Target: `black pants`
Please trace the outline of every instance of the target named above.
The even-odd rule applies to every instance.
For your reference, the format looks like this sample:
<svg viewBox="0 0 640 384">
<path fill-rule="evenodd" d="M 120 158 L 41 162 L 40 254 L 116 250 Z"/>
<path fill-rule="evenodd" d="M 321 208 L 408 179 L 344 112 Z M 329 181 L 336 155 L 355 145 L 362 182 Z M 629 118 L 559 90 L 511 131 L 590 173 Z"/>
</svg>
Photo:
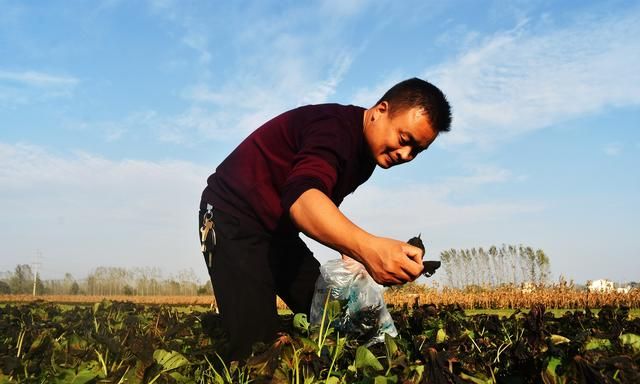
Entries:
<svg viewBox="0 0 640 384">
<path fill-rule="evenodd" d="M 274 236 L 262 230 L 254 223 L 244 221 L 216 209 L 214 219 L 217 242 L 212 259 L 211 268 L 208 264 L 208 256 L 204 255 L 222 322 L 230 342 L 227 360 L 238 360 L 248 357 L 255 342 L 272 342 L 279 328 L 279 321 L 276 305 L 276 295 L 280 296 L 290 309 L 295 313 L 309 313 L 314 291 L 315 283 L 319 275 L 319 263 L 305 244 L 297 235 L 282 237 Z M 202 225 L 204 210 L 199 213 L 199 227 Z"/>
</svg>

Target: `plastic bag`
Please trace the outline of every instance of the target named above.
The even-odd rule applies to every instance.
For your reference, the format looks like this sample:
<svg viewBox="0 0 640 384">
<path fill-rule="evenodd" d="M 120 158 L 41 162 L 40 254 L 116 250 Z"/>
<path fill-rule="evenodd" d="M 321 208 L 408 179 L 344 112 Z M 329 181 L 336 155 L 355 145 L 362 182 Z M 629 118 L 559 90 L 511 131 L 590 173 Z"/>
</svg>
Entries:
<svg viewBox="0 0 640 384">
<path fill-rule="evenodd" d="M 328 294 L 330 301 L 336 300 L 340 303 L 341 309 L 339 317 L 335 319 L 332 325 L 341 335 L 346 335 L 369 345 L 384 341 L 385 332 L 394 338 L 398 333 L 384 301 L 383 296 L 383 287 L 375 282 L 369 275 L 364 266 L 355 260 L 344 261 L 340 259 L 329 261 L 320 267 L 321 274 L 317 280 L 310 315 L 312 323 L 319 324 L 322 320 L 323 313 Z"/>
</svg>

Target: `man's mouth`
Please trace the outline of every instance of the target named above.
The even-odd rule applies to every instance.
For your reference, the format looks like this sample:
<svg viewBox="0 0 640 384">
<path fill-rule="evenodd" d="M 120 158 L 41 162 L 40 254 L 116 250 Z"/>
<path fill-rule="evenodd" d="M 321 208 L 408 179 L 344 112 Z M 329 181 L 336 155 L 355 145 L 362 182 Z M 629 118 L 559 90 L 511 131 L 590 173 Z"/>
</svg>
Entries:
<svg viewBox="0 0 640 384">
<path fill-rule="evenodd" d="M 395 163 L 392 158 L 389 154 L 386 154 L 387 160 L 387 164 L 390 168 L 391 167 L 395 165 Z"/>
</svg>

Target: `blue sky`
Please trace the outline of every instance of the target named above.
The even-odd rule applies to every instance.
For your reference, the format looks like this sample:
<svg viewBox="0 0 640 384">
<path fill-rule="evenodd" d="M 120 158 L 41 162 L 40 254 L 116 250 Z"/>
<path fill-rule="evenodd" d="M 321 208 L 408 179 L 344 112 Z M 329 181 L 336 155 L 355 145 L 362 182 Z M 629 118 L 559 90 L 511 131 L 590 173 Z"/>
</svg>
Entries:
<svg viewBox="0 0 640 384">
<path fill-rule="evenodd" d="M 640 241 L 637 220 L 640 209 L 640 17 L 640 3 L 631 1 L 358 1 L 278 2 L 93 1 L 37 2 L 0 0 L 0 271 L 12 270 L 17 263 L 31 263 L 40 251 L 44 277 L 61 279 L 66 271 L 80 278 L 97 266 L 161 267 L 166 276 L 181 270 L 193 270 L 203 281 L 207 276 L 196 239 L 196 208 L 208 174 L 247 134 L 274 115 L 299 105 L 328 102 L 371 106 L 388 87 L 408 77 L 423 77 L 440 87 L 450 99 L 454 115 L 453 129 L 413 162 L 387 171 L 378 168 L 369 182 L 344 201 L 342 209 L 355 223 L 377 235 L 405 239 L 422 232 L 432 259 L 443 250 L 518 243 L 542 249 L 549 255 L 554 279 L 561 275 L 578 282 L 605 277 L 617 281 L 640 280 Z M 334 252 L 312 242 L 311 247 L 322 262 L 336 256 Z"/>
</svg>

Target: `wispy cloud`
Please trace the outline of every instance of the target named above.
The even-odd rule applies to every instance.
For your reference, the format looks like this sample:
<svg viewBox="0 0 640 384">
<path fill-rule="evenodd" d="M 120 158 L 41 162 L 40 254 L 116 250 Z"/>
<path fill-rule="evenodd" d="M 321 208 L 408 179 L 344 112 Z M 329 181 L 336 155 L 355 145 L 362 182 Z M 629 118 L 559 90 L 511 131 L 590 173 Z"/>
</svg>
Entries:
<svg viewBox="0 0 640 384">
<path fill-rule="evenodd" d="M 603 150 L 606 155 L 613 156 L 617 156 L 621 154 L 623 149 L 621 143 L 608 143 L 603 149 Z"/>
<path fill-rule="evenodd" d="M 432 258 L 438 256 L 432 251 L 467 244 L 472 237 L 481 234 L 480 237 L 489 239 L 499 237 L 494 228 L 509 221 L 518 220 L 546 209 L 544 202 L 510 199 L 477 198 L 479 189 L 498 183 L 518 182 L 519 178 L 507 170 L 490 165 L 475 166 L 470 168 L 466 176 L 454 177 L 435 183 L 405 184 L 402 188 L 377 186 L 372 184 L 365 184 L 356 191 L 357 198 L 347 198 L 341 208 L 349 218 L 366 230 L 376 235 L 393 237 L 399 239 L 407 239 L 421 231 L 430 244 Z M 314 243 L 313 251 L 324 260 L 335 257 L 335 253 Z M 460 198 L 469 202 L 460 203 Z"/>
<path fill-rule="evenodd" d="M 322 0 L 319 7 L 324 16 L 332 18 L 352 16 L 361 12 L 372 3 L 370 0 L 352 0 L 348 1 L 336 0 Z"/>
<path fill-rule="evenodd" d="M 261 123 L 262 115 L 256 116 L 249 114 L 238 117 L 230 111 L 215 110 L 195 103 L 193 106 L 175 115 L 164 115 L 155 110 L 142 110 L 133 112 L 119 120 L 92 121 L 82 120 L 67 120 L 63 126 L 70 131 L 82 131 L 89 132 L 107 142 L 114 142 L 144 136 L 157 142 L 170 143 L 190 147 L 195 141 L 209 140 L 219 142 L 223 142 L 234 139 L 245 134 L 247 130 L 254 129 Z M 251 119 L 251 123 L 232 125 L 222 124 L 226 121 L 232 121 L 236 119 Z M 198 90 L 200 103 L 204 98 L 213 97 L 204 95 L 202 90 Z"/>
<path fill-rule="evenodd" d="M 405 75 L 399 71 L 395 71 L 384 78 L 383 80 L 372 86 L 361 88 L 355 91 L 351 98 L 354 104 L 366 107 L 370 107 L 390 88 L 397 83 L 406 79 Z"/>
<path fill-rule="evenodd" d="M 172 25 L 177 28 L 182 35 L 178 38 L 180 42 L 195 52 L 197 56 L 196 62 L 202 74 L 207 77 L 211 74 L 208 68 L 216 51 L 216 40 L 219 39 L 219 33 L 214 29 L 218 26 L 227 24 L 229 20 L 225 20 L 225 15 L 217 12 L 209 12 L 204 10 L 208 7 L 203 7 L 196 13 L 192 7 L 184 7 L 182 3 L 171 0 L 149 0 L 148 3 L 153 13 L 165 19 Z M 216 11 L 222 8 L 215 6 Z"/>
<path fill-rule="evenodd" d="M 534 20 L 517 26 L 512 30 L 495 33 L 453 59 L 424 71 L 424 77 L 431 80 L 443 89 L 450 99 L 454 112 L 454 124 L 452 132 L 443 141 L 450 143 L 471 143 L 490 145 L 506 140 L 516 135 L 550 126 L 569 119 L 598 112 L 608 107 L 640 105 L 640 72 L 635 68 L 640 68 L 640 41 L 636 37 L 640 35 L 640 9 L 636 8 L 621 14 L 599 17 L 585 16 L 570 26 L 543 32 L 535 28 Z"/>
<path fill-rule="evenodd" d="M 169 125 L 167 119 L 154 110 L 141 110 L 133 112 L 119 120 L 90 121 L 86 120 L 67 119 L 63 123 L 63 127 L 70 131 L 89 132 L 107 142 L 116 142 L 132 134 L 141 135 L 157 134 L 159 132 L 166 130 Z"/>
<path fill-rule="evenodd" d="M 11 82 L 33 87 L 45 88 L 50 87 L 67 87 L 74 86 L 79 83 L 78 79 L 73 77 L 52 75 L 47 73 L 33 71 L 13 72 L 0 70 L 0 81 Z"/>
<path fill-rule="evenodd" d="M 152 3 L 154 11 L 182 29 L 184 34 L 182 41 L 198 51 L 200 56 L 206 55 L 213 60 L 203 60 L 197 70 L 199 80 L 185 87 L 181 94 L 184 99 L 191 103 L 182 113 L 165 118 L 169 122 L 158 136 L 163 140 L 187 143 L 195 137 L 208 137 L 214 140 L 223 140 L 235 136 L 242 136 L 283 111 L 299 105 L 325 102 L 329 100 L 339 86 L 350 67 L 355 54 L 340 35 L 351 17 L 356 17 L 365 8 L 363 3 L 354 3 L 342 8 L 340 12 L 328 13 L 322 18 L 318 18 L 318 14 L 324 12 L 327 4 L 299 5 L 283 8 L 278 14 L 258 3 L 240 10 L 233 7 L 225 9 L 224 15 L 212 14 L 212 18 L 227 18 L 224 24 L 203 23 L 202 15 L 193 15 L 178 3 L 162 1 Z M 221 78 L 213 75 L 213 69 L 218 63 L 215 58 L 215 48 L 205 36 L 215 36 L 230 43 L 234 53 L 239 52 L 243 54 L 224 55 L 224 65 L 234 68 L 231 76 Z M 222 27 L 226 22 L 236 25 L 234 31 L 229 31 Z"/>
<path fill-rule="evenodd" d="M 38 100 L 70 96 L 75 88 L 81 81 L 74 77 L 57 75 L 35 71 L 14 71 L 0 70 L 0 103 L 12 105 L 21 104 L 26 104 L 35 100 Z"/>
<path fill-rule="evenodd" d="M 501 168 L 493 165 L 485 164 L 474 164 L 469 167 L 469 174 L 464 176 L 452 177 L 447 179 L 446 184 L 455 187 L 463 185 L 471 185 L 476 186 L 484 184 L 501 183 L 515 180 L 512 174 L 508 169 Z M 518 176 L 516 179 L 520 180 L 522 176 Z"/>
<path fill-rule="evenodd" d="M 511 182 L 517 179 L 510 171 L 491 165 L 476 165 L 470 168 L 467 175 L 448 178 L 436 183 L 422 183 L 403 185 L 402 189 L 367 185 L 358 190 L 358 199 L 345 200 L 345 209 L 361 222 L 379 231 L 393 231 L 400 233 L 421 228 L 446 231 L 461 225 L 504 219 L 517 214 L 540 211 L 544 207 L 538 202 L 473 199 L 477 201 L 463 204 L 453 202 L 456 198 L 473 196 L 479 188 L 487 185 Z M 412 220 L 406 220 L 410 215 Z M 377 207 L 373 211 L 370 207 Z"/>
<path fill-rule="evenodd" d="M 4 213 L 0 219 L 0 237 L 11 236 L 12 230 L 26 234 L 34 221 L 47 230 L 29 245 L 46 249 L 49 260 L 77 264 L 79 269 L 71 273 L 81 274 L 93 267 L 101 260 L 110 265 L 155 265 L 167 270 L 176 265 L 176 258 L 194 255 L 180 262 L 180 268 L 191 266 L 204 277 L 195 237 L 195 213 L 200 194 L 210 169 L 182 161 L 172 161 L 110 160 L 88 153 L 58 154 L 38 146 L 0 144 L 0 210 Z M 439 183 L 407 185 L 399 190 L 366 184 L 357 191 L 358 198 L 348 198 L 343 205 L 342 210 L 358 224 L 375 234 L 401 238 L 418 231 L 428 231 L 430 237 L 441 240 L 431 243 L 432 247 L 451 247 L 451 234 L 475 228 L 487 228 L 490 224 L 537 212 L 544 208 L 540 202 L 492 200 L 483 199 L 463 204 L 454 202 L 456 197 L 473 195 L 478 188 L 487 185 L 512 181 L 514 177 L 509 171 L 488 165 L 472 168 L 467 176 L 447 179 Z M 323 259 L 335 256 L 331 250 L 316 246 L 318 256 Z M 85 260 L 85 248 L 77 244 L 81 237 L 81 244 L 90 244 L 92 258 Z M 2 243 L 18 246 L 6 239 Z M 25 251 L 18 247 L 14 255 Z"/>
<path fill-rule="evenodd" d="M 3 255 L 15 255 L 14 263 L 18 263 L 20 255 L 38 248 L 44 251 L 50 264 L 75 265 L 73 274 L 81 276 L 98 265 L 143 266 L 154 265 L 166 271 L 191 267 L 202 277 L 207 275 L 200 258 L 196 236 L 196 216 L 200 194 L 210 170 L 188 162 L 174 161 L 111 160 L 88 153 L 59 154 L 38 146 L 21 144 L 11 145 L 0 143 L 0 229 L 0 241 L 3 245 Z M 31 225 L 38 223 L 37 234 L 25 244 L 9 240 L 13 233 L 35 233 Z"/>
</svg>

